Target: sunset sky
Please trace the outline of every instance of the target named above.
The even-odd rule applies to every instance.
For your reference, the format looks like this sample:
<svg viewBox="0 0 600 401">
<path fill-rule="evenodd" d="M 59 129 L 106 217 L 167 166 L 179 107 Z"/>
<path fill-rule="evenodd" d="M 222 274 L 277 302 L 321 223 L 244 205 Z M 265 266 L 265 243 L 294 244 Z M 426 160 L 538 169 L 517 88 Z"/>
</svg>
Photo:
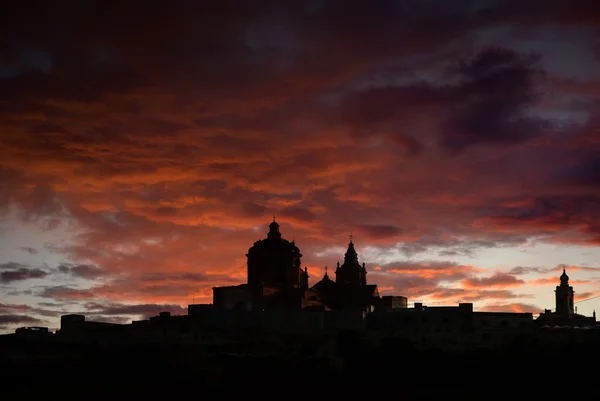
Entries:
<svg viewBox="0 0 600 401">
<path fill-rule="evenodd" d="M 368 283 L 378 284 L 382 295 L 403 295 L 431 306 L 473 302 L 476 310 L 537 312 L 554 307 L 554 290 L 564 263 L 579 301 L 600 295 L 600 10 L 597 1 L 512 0 L 300 1 L 80 1 L 38 2 L 12 1 L 0 13 L 0 333 L 35 324 L 57 329 L 61 313 L 84 313 L 89 320 L 128 322 L 166 310 L 185 315 L 188 303 L 211 303 L 213 286 L 246 282 L 245 254 L 254 241 L 264 238 L 275 215 L 284 237 L 297 243 L 314 285 L 323 275 L 325 267 L 342 260 L 351 232 L 361 261 L 367 263 Z M 600 298 L 576 304 L 579 313 L 589 315 L 600 306 Z"/>
</svg>

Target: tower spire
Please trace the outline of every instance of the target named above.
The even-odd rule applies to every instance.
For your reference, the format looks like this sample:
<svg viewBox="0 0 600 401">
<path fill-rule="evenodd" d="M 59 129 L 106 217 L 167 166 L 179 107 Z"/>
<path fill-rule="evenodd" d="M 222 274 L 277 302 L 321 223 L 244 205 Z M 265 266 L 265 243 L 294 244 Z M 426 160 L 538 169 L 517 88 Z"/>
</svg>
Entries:
<svg viewBox="0 0 600 401">
<path fill-rule="evenodd" d="M 358 264 L 358 256 L 351 238 L 346 252 L 344 258 L 344 264 L 350 263 L 354 264 Z"/>
<path fill-rule="evenodd" d="M 569 276 L 566 273 L 566 269 L 563 265 L 563 272 L 561 276 L 560 277 L 561 284 L 568 285 L 569 280 Z"/>
</svg>

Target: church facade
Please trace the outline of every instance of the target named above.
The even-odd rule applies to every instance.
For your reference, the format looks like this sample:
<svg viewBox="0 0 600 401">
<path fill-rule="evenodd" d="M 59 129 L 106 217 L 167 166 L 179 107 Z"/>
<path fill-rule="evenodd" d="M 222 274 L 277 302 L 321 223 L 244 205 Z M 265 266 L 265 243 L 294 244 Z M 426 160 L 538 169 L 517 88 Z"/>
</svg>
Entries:
<svg viewBox="0 0 600 401">
<path fill-rule="evenodd" d="M 256 241 L 247 253 L 247 283 L 235 286 L 213 287 L 213 306 L 222 309 L 263 310 L 284 309 L 320 308 L 326 310 L 349 310 L 367 314 L 383 301 L 375 284 L 367 284 L 367 273 L 365 263 L 360 263 L 352 239 L 350 240 L 342 265 L 338 261 L 333 281 L 326 270 L 324 277 L 313 286 L 309 288 L 307 267 L 302 268 L 301 262 L 302 254 L 294 242 L 283 238 L 279 224 L 274 220 L 270 225 L 266 238 Z"/>
<path fill-rule="evenodd" d="M 365 314 L 373 311 L 376 306 L 382 304 L 382 302 L 377 285 L 373 284 L 367 284 L 367 273 L 365 263 L 360 264 L 352 239 L 351 238 L 342 265 L 338 261 L 335 272 L 335 281 L 330 278 L 326 269 L 324 277 L 310 289 L 310 297 L 318 301 L 324 307 L 332 310 L 349 309 L 359 311 Z"/>
</svg>

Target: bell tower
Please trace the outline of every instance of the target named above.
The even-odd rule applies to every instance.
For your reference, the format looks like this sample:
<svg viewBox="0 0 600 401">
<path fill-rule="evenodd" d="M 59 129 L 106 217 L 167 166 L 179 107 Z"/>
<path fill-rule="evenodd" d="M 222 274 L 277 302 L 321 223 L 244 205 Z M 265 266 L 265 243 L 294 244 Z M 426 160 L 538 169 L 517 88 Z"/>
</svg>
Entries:
<svg viewBox="0 0 600 401">
<path fill-rule="evenodd" d="M 569 277 L 566 273 L 566 271 L 563 267 L 563 272 L 560 278 L 560 285 L 556 287 L 555 293 L 556 305 L 556 312 L 557 314 L 566 316 L 574 314 L 574 292 L 573 287 L 569 285 Z"/>
</svg>

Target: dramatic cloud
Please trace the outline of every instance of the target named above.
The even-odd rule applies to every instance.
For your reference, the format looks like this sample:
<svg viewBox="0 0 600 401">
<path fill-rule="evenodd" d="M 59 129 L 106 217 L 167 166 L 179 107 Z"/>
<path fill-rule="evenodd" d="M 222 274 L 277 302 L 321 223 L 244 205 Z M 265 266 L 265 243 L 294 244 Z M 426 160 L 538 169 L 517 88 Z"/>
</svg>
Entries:
<svg viewBox="0 0 600 401">
<path fill-rule="evenodd" d="M 547 285 L 554 286 L 560 283 L 556 277 L 546 277 L 544 278 L 540 278 L 529 281 L 528 284 L 533 285 L 542 285 L 540 286 Z M 569 283 L 571 285 L 576 285 L 574 286 L 581 285 L 590 284 L 594 282 L 590 280 L 570 280 Z"/>
<path fill-rule="evenodd" d="M 31 310 L 33 308 L 31 306 L 23 304 L 6 304 L 0 303 L 0 313 L 20 312 L 27 311 Z"/>
<path fill-rule="evenodd" d="M 534 305 L 522 303 L 511 303 L 507 304 L 499 303 L 493 303 L 484 307 L 484 311 L 495 312 L 506 312 L 529 313 L 538 314 L 543 312 L 544 310 Z"/>
<path fill-rule="evenodd" d="M 43 270 L 36 268 L 31 268 L 27 266 L 20 263 L 14 262 L 8 262 L 6 263 L 0 264 L 0 283 L 8 283 L 30 279 L 38 279 L 43 278 L 49 275 L 49 273 Z"/>
<path fill-rule="evenodd" d="M 111 303 L 107 304 L 100 304 L 92 302 L 84 304 L 85 309 L 94 315 L 114 316 L 117 315 L 132 315 L 141 317 L 145 319 L 153 316 L 157 316 L 160 312 L 170 312 L 171 314 L 178 315 L 187 314 L 187 308 L 182 307 L 179 305 L 168 305 L 146 304 L 134 304 L 130 305 L 126 304 Z"/>
<path fill-rule="evenodd" d="M 287 2 L 226 0 L 217 2 L 149 3 L 141 7 L 125 2 L 67 2 L 55 5 L 15 1 L 0 14 L 0 280 L 8 304 L 29 304 L 34 319 L 69 307 L 121 322 L 128 317 L 86 308 L 84 304 L 184 306 L 191 302 L 211 302 L 212 287 L 246 282 L 246 250 L 264 236 L 274 215 L 284 235 L 300 247 L 313 284 L 342 257 L 350 233 L 369 272 L 368 281 L 379 285 L 382 294 L 399 294 L 429 302 L 474 302 L 477 307 L 516 309 L 519 304 L 547 306 L 550 278 L 559 276 L 564 262 L 578 294 L 597 291 L 600 226 L 599 166 L 600 150 L 598 21 L 595 4 L 588 0 L 474 1 L 330 1 Z M 594 299 L 579 306 L 590 314 Z"/>
<path fill-rule="evenodd" d="M 522 55 L 510 50 L 499 48 L 491 48 L 483 51 L 472 58 L 458 63 L 454 70 L 460 77 L 460 82 L 457 88 L 457 102 L 451 110 L 451 115 L 444 125 L 442 133 L 442 144 L 445 149 L 455 152 L 476 144 L 506 144 L 523 142 L 541 133 L 548 124 L 545 120 L 527 116 L 526 113 L 535 103 L 534 88 L 535 76 L 541 72 L 534 66 L 540 58 L 532 55 Z"/>
<path fill-rule="evenodd" d="M 478 277 L 465 279 L 461 284 L 466 288 L 504 288 L 511 287 L 520 286 L 525 283 L 523 280 L 519 279 L 512 275 L 503 273 L 497 273 L 491 276 L 478 278 Z"/>
<path fill-rule="evenodd" d="M 365 225 L 357 226 L 355 231 L 359 234 L 369 238 L 375 239 L 380 238 L 387 238 L 392 239 L 399 236 L 402 232 L 402 229 L 394 226 L 387 225 L 379 226 Z"/>
<path fill-rule="evenodd" d="M 4 330 L 10 330 L 23 325 L 40 325 L 45 324 L 44 320 L 37 318 L 31 315 L 51 316 L 50 314 L 39 313 L 43 311 L 24 304 L 8 304 L 0 303 L 0 328 Z M 56 315 L 52 316 L 56 317 Z"/>
<path fill-rule="evenodd" d="M 583 293 L 578 293 L 577 296 L 579 301 L 585 301 L 590 300 L 599 296 L 600 292 L 581 292 Z"/>
<path fill-rule="evenodd" d="M 86 299 L 93 298 L 94 294 L 89 290 L 85 290 L 69 288 L 64 286 L 56 286 L 52 287 L 49 287 L 43 290 L 39 295 L 40 297 L 45 298 L 52 298 L 60 300 L 65 299 Z"/>
<path fill-rule="evenodd" d="M 6 271 L 7 270 L 15 270 L 24 269 L 28 267 L 28 266 L 21 263 L 15 262 L 8 262 L 0 264 L 0 270 Z"/>
<path fill-rule="evenodd" d="M 26 324 L 38 324 L 42 322 L 40 319 L 34 318 L 30 316 L 20 315 L 0 315 L 0 327 L 4 328 L 5 326 L 17 324 L 21 325 Z"/>
<path fill-rule="evenodd" d="M 76 277 L 87 279 L 95 279 L 101 277 L 107 273 L 101 268 L 97 266 L 84 264 L 77 264 L 61 263 L 57 268 L 60 272 L 64 273 L 68 273 Z"/>
<path fill-rule="evenodd" d="M 530 295 L 513 293 L 505 288 L 517 288 L 526 283 L 509 274 L 497 273 L 489 277 L 475 277 L 482 271 L 474 266 L 462 265 L 450 262 L 430 261 L 421 263 L 403 262 L 375 267 L 375 271 L 367 275 L 373 281 L 386 284 L 382 289 L 389 292 L 403 294 L 413 300 L 417 299 L 426 303 L 440 303 L 475 302 L 483 300 L 528 298 Z"/>
<path fill-rule="evenodd" d="M 536 267 L 530 267 L 519 266 L 512 268 L 509 273 L 509 274 L 516 275 L 522 275 L 532 273 L 539 273 L 543 274 L 548 273 L 549 269 L 548 268 Z"/>
<path fill-rule="evenodd" d="M 25 252 L 32 254 L 37 254 L 38 252 L 35 248 L 31 247 L 24 246 L 19 248 L 20 249 Z"/>
</svg>

